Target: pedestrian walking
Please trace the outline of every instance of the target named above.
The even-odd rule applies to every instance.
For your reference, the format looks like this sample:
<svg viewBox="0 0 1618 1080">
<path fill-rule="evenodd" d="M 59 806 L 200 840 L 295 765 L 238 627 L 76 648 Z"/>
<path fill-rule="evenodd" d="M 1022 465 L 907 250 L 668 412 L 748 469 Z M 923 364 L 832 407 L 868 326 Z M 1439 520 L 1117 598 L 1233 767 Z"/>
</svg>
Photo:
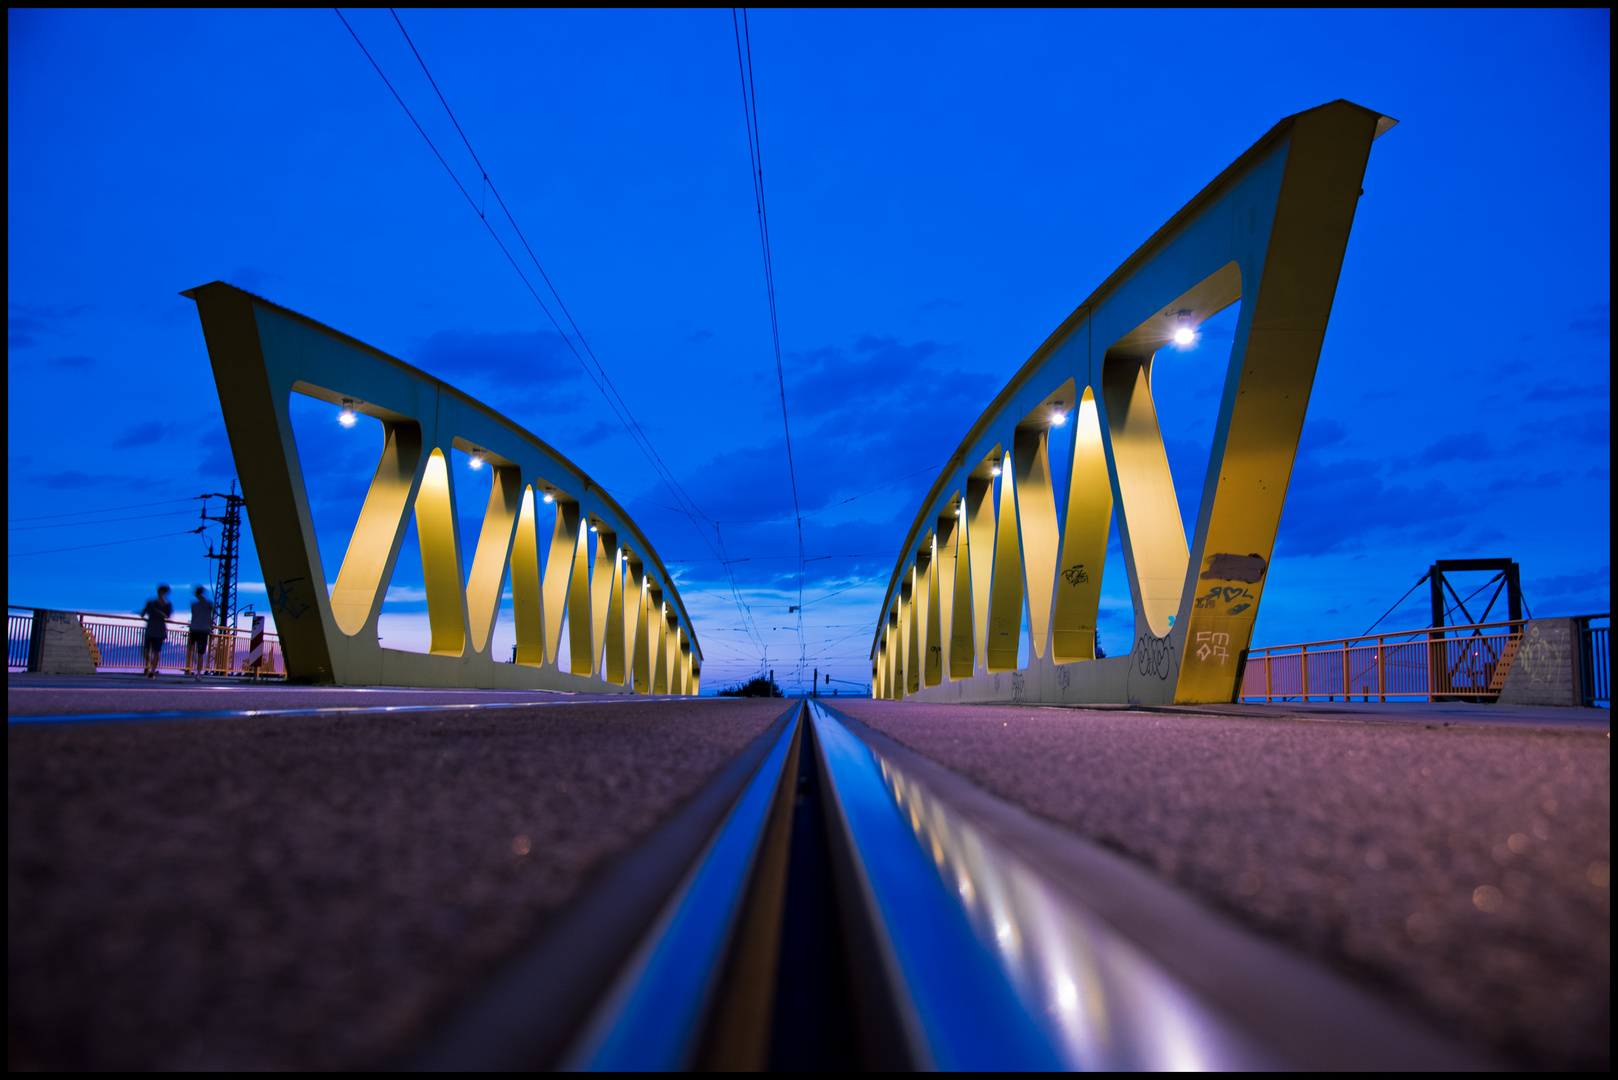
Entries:
<svg viewBox="0 0 1618 1080">
<path fill-rule="evenodd" d="M 162 646 L 166 638 L 168 619 L 172 613 L 172 605 L 167 599 L 170 589 L 167 584 L 159 583 L 156 598 L 148 601 L 140 613 L 146 620 L 144 640 L 145 674 L 148 679 L 156 676 Z"/>
<path fill-rule="evenodd" d="M 210 632 L 214 619 L 214 605 L 207 597 L 205 588 L 199 584 L 194 590 L 194 599 L 191 605 L 191 620 L 187 643 L 187 666 L 192 668 L 195 681 L 200 682 L 205 663 L 205 659 Z M 196 664 L 192 667 L 193 655 Z"/>
</svg>

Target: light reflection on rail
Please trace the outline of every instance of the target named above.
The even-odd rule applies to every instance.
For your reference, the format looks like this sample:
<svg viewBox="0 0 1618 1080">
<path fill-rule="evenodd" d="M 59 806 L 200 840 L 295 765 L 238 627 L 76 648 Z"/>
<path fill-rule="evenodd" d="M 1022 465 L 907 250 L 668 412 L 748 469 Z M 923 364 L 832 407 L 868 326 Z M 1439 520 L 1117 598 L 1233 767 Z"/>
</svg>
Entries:
<svg viewBox="0 0 1618 1080">
<path fill-rule="evenodd" d="M 888 792 L 947 889 L 958 898 L 981 944 L 994 955 L 1025 1007 L 1066 1065 L 1077 1069 L 1186 1070 L 1273 1068 L 1279 1064 L 1233 1031 L 1228 1022 L 1180 987 L 1139 949 L 1047 885 L 1038 874 L 879 753 L 872 751 Z"/>
</svg>

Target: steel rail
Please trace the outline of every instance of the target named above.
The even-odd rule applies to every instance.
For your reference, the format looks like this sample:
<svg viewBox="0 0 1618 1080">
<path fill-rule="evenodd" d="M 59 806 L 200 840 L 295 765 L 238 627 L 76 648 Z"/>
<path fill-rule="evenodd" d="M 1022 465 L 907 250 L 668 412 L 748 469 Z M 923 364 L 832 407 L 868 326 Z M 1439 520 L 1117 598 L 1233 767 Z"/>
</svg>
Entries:
<svg viewBox="0 0 1618 1080">
<path fill-rule="evenodd" d="M 794 702 L 687 803 L 606 868 L 559 912 L 540 931 L 483 990 L 464 1002 L 435 1034 L 397 1065 L 408 1071 L 458 1072 L 551 1069 L 567 1056 L 621 972 L 648 938 L 647 932 L 705 852 L 783 736 L 795 728 L 802 705 Z"/>
<path fill-rule="evenodd" d="M 653 834 L 548 928 L 544 940 L 412 1065 L 432 1069 L 557 1067 L 587 1070 L 763 1067 L 769 1056 L 783 893 L 768 883 L 786 878 L 784 833 L 803 822 L 790 811 L 800 756 L 807 753 L 818 783 L 864 1065 L 957 1069 L 1472 1069 L 1490 1066 L 1320 966 L 1233 924 L 1134 864 L 1011 806 L 843 714 L 811 701 L 786 713 L 666 828 Z M 596 925 L 630 907 L 639 915 L 617 915 L 610 934 Z"/>
<path fill-rule="evenodd" d="M 920 1067 L 951 1069 L 1053 1069 L 1065 1064 L 1020 1001 L 1018 989 L 993 954 L 979 946 L 969 911 L 935 870 L 937 844 L 930 860 L 910 830 L 916 816 L 907 822 L 890 794 L 887 774 L 868 747 L 816 703 L 809 704 L 825 777 L 829 777 L 831 813 L 839 823 L 859 895 L 874 918 L 878 951 L 888 975 L 912 1060 Z"/>
<path fill-rule="evenodd" d="M 800 714 L 781 734 L 695 865 L 670 900 L 561 1067 L 572 1071 L 668 1070 L 693 1065 L 704 1029 L 705 1012 L 723 971 L 726 951 L 762 846 L 766 823 L 785 779 L 802 723 Z"/>
<path fill-rule="evenodd" d="M 1128 862 L 1006 804 L 849 717 L 811 701 L 814 730 L 851 845 L 861 855 L 870 904 L 882 914 L 897 983 L 911 996 L 915 1052 L 941 1067 L 1031 1068 L 1041 1058 L 1065 1069 L 1149 1070 L 1478 1068 L 1487 1066 L 1335 976 L 1233 925 Z M 1007 1022 L 1006 1002 L 1020 1004 L 1020 1018 Z"/>
</svg>

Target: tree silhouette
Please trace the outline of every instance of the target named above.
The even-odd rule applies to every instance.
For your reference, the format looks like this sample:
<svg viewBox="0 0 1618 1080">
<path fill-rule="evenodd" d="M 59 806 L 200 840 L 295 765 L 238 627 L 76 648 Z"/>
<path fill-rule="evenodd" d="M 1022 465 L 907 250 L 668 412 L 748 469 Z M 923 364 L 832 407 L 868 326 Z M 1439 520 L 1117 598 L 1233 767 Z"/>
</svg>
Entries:
<svg viewBox="0 0 1618 1080">
<path fill-rule="evenodd" d="M 777 698 L 784 697 L 784 693 L 773 680 L 764 676 L 758 676 L 745 683 L 732 688 L 720 690 L 718 696 L 743 697 L 758 697 Z"/>
</svg>

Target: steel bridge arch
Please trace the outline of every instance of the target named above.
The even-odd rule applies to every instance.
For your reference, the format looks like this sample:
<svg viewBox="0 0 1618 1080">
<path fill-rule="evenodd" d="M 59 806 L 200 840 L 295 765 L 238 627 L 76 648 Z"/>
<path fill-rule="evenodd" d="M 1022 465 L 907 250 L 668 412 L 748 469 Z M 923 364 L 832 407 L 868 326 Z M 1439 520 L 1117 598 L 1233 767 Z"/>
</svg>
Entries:
<svg viewBox="0 0 1618 1080">
<path fill-rule="evenodd" d="M 226 425 L 290 679 L 323 684 L 517 688 L 695 695 L 701 678 L 701 648 L 677 589 L 651 545 L 622 508 L 580 469 L 527 430 L 446 383 L 329 327 L 221 281 L 184 291 L 197 305 Z M 289 414 L 290 395 L 296 391 L 381 420 L 385 443 L 335 584 L 328 591 Z M 415 513 L 432 638 L 428 654 L 382 648 L 377 637 L 377 620 L 411 514 Z M 495 472 L 469 574 L 463 574 L 449 458 L 452 447 L 479 455 Z M 492 655 L 493 629 L 509 572 L 517 643 L 515 663 L 497 663 Z M 556 522 L 545 567 L 539 566 L 536 524 L 538 501 L 555 501 Z M 564 616 L 568 629 L 571 672 L 558 667 Z"/>
<path fill-rule="evenodd" d="M 872 696 L 944 701 L 1223 702 L 1233 701 L 1257 613 L 1371 144 L 1397 121 L 1341 99 L 1283 119 L 1170 219 L 1057 328 L 974 423 L 919 508 L 891 577 L 871 649 Z M 1180 328 L 1194 326 L 1242 299 L 1193 540 L 1188 548 L 1152 395 L 1152 360 Z M 1095 626 L 1109 526 L 1115 507 L 1134 609 L 1134 643 L 1129 656 L 1094 658 Z M 1054 429 L 1072 440 L 1067 476 L 1052 477 L 1048 444 Z M 1023 614 L 1030 631 L 1027 667 L 1018 669 Z"/>
</svg>

